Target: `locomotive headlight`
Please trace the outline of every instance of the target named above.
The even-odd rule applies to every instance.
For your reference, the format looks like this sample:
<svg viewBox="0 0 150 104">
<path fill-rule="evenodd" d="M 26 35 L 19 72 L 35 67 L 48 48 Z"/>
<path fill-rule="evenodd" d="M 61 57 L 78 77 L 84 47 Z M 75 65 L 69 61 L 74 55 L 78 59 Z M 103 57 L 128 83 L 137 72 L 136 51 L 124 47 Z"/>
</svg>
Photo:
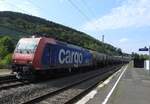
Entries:
<svg viewBox="0 0 150 104">
<path fill-rule="evenodd" d="M 14 58 L 13 62 L 16 63 L 16 60 Z"/>
<path fill-rule="evenodd" d="M 32 61 L 29 61 L 26 63 L 31 64 L 32 64 Z"/>
<path fill-rule="evenodd" d="M 29 64 L 32 64 L 32 61 L 29 61 Z"/>
<path fill-rule="evenodd" d="M 32 64 L 32 61 L 30 61 L 29 64 Z"/>
</svg>

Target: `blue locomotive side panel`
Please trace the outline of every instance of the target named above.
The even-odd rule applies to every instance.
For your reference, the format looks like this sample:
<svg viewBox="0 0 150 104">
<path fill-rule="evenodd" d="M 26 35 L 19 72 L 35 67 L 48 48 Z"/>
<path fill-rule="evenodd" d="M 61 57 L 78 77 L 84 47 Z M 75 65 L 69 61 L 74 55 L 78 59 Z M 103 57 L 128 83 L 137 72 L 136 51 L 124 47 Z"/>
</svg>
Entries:
<svg viewBox="0 0 150 104">
<path fill-rule="evenodd" d="M 50 59 L 51 56 L 50 55 L 51 51 L 50 53 L 50 48 L 48 44 L 47 44 L 44 49 L 42 59 L 42 61 L 41 61 L 43 65 L 47 66 L 47 64 L 48 66 L 51 60 L 51 57 Z"/>
<path fill-rule="evenodd" d="M 66 66 L 73 67 L 88 66 L 92 64 L 92 54 L 87 50 L 79 48 L 75 48 L 70 46 L 58 44 L 47 44 L 45 47 L 42 58 L 42 64 L 46 66 L 61 67 L 61 66 L 65 67 Z"/>
</svg>

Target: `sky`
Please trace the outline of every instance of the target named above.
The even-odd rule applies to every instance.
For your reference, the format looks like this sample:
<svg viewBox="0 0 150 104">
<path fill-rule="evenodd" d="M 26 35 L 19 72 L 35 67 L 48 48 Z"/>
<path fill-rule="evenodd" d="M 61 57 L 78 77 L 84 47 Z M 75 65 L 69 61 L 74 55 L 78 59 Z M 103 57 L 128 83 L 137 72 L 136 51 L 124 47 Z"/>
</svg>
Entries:
<svg viewBox="0 0 150 104">
<path fill-rule="evenodd" d="M 113 45 L 116 47 L 121 48 L 123 52 L 132 53 L 130 52 L 146 53 L 148 52 L 139 52 L 138 49 L 147 46 L 147 48 L 150 44 L 149 39 L 150 41 L 150 34 L 149 36 L 150 30 L 150 0 L 0 0 L 0 11 L 13 11 L 25 13 L 31 15 L 37 16 L 57 23 L 67 26 L 86 33 L 91 36 L 99 40 L 102 40 L 102 36 L 103 34 L 105 38 L 105 42 Z"/>
</svg>

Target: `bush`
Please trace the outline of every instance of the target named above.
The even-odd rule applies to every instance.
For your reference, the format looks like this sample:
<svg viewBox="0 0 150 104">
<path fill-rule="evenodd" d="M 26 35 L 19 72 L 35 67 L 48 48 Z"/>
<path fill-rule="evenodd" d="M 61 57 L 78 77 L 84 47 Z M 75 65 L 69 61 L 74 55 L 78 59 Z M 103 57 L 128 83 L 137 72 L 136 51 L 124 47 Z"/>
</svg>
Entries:
<svg viewBox="0 0 150 104">
<path fill-rule="evenodd" d="M 12 58 L 12 54 L 10 54 L 6 55 L 1 61 L 0 59 L 0 68 L 9 68 L 9 67 L 11 63 Z"/>
</svg>

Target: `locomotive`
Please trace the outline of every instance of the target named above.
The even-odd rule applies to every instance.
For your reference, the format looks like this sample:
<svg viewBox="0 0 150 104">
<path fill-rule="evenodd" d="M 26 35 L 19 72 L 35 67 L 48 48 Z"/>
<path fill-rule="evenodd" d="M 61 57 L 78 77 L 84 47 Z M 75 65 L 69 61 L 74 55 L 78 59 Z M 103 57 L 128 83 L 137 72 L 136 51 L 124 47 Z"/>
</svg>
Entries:
<svg viewBox="0 0 150 104">
<path fill-rule="evenodd" d="M 43 37 L 42 37 L 32 37 L 28 38 L 21 38 L 17 44 L 12 57 L 12 71 L 16 73 L 16 77 L 19 79 L 28 78 L 33 78 L 42 74 L 56 74 L 57 72 L 66 71 L 70 72 L 73 70 L 79 70 L 79 71 L 89 67 L 95 67 L 104 66 L 110 64 L 118 64 L 125 63 L 129 61 L 129 57 L 117 56 L 111 56 L 94 51 L 83 48 L 82 47 L 67 43 L 51 38 Z"/>
</svg>

